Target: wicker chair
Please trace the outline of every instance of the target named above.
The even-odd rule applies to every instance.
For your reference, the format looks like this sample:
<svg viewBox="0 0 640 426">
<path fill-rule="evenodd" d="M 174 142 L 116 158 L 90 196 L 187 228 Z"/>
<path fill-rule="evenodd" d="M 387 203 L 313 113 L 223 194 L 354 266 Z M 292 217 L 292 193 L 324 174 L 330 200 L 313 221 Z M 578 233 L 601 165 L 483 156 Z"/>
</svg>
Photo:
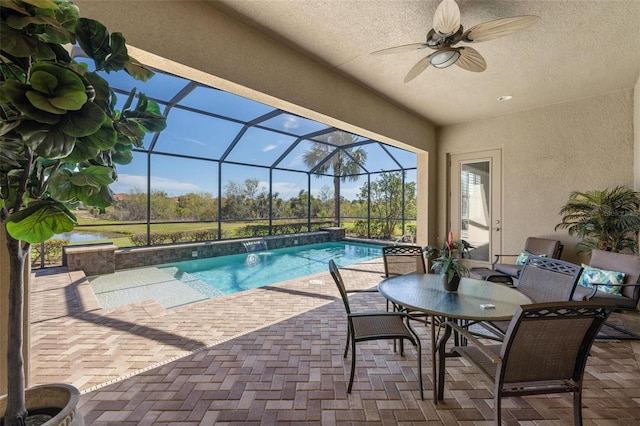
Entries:
<svg viewBox="0 0 640 426">
<path fill-rule="evenodd" d="M 403 354 L 403 343 L 406 339 L 416 347 L 417 353 L 418 376 L 420 385 L 420 396 L 423 400 L 423 389 L 421 355 L 421 343 L 418 336 L 408 323 L 409 316 L 403 312 L 388 312 L 382 311 L 355 313 L 351 311 L 348 297 L 343 280 L 334 261 L 330 259 L 329 264 L 330 272 L 338 288 L 346 310 L 348 323 L 347 334 L 347 340 L 344 353 L 345 359 L 351 346 L 352 351 L 350 376 L 348 388 L 348 393 L 351 393 L 355 373 L 356 355 L 356 343 L 364 341 L 396 339 L 400 339 L 400 354 Z"/>
<path fill-rule="evenodd" d="M 591 254 L 590 266 L 601 269 L 620 272 L 625 274 L 620 295 L 609 294 L 601 291 L 597 291 L 598 287 L 605 286 L 611 286 L 611 284 L 595 284 L 591 289 L 581 286 L 575 288 L 574 300 L 587 300 L 613 304 L 618 312 L 639 312 L 638 305 L 640 301 L 640 256 L 631 254 L 617 253 L 594 249 Z M 640 340 L 640 336 L 634 332 L 607 321 L 602 333 L 598 338 L 608 339 Z"/>
<path fill-rule="evenodd" d="M 553 302 L 571 301 L 575 291 L 582 270 L 581 266 L 557 259 L 535 256 L 531 256 L 525 261 L 516 289 L 528 296 L 534 303 Z M 487 324 L 481 323 L 501 339 L 506 332 L 509 325 L 509 321 L 500 321 Z"/>
<path fill-rule="evenodd" d="M 550 258 L 559 259 L 562 253 L 563 247 L 561 241 L 535 237 L 530 237 L 525 240 L 524 251 L 536 255 Z M 492 269 L 516 279 L 518 278 L 524 265 L 518 265 L 511 263 L 504 263 L 503 258 L 517 258 L 520 254 L 496 254 L 494 262 L 492 264 Z"/>
<path fill-rule="evenodd" d="M 584 371 L 590 349 L 602 325 L 610 314 L 613 308 L 587 302 L 576 302 L 575 301 L 525 305 L 519 308 L 512 320 L 502 344 L 484 345 L 464 328 L 453 322 L 446 322 L 447 325 L 466 338 L 467 346 L 454 346 L 452 352 L 464 357 L 494 382 L 494 424 L 501 425 L 501 399 L 504 397 L 573 392 L 574 419 L 575 425 L 582 425 L 582 392 Z M 440 354 L 440 362 L 444 362 L 444 354 Z"/>
</svg>

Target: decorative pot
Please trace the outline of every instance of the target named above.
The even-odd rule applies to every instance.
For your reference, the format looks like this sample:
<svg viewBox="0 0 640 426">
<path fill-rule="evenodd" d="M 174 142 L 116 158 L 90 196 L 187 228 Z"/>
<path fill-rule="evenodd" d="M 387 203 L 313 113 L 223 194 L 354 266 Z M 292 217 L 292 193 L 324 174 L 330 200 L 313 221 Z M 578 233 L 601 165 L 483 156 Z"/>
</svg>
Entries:
<svg viewBox="0 0 640 426">
<path fill-rule="evenodd" d="M 41 424 L 43 426 L 84 426 L 84 421 L 82 416 L 76 409 L 79 399 L 80 394 L 78 389 L 68 384 L 48 384 L 31 387 L 26 389 L 25 396 L 26 409 L 29 413 L 29 417 L 38 413 L 50 413 L 54 416 Z M 4 415 L 6 409 L 7 395 L 0 396 L 0 415 Z"/>
<path fill-rule="evenodd" d="M 442 280 L 445 291 L 450 292 L 456 292 L 459 286 L 460 280 L 461 279 L 460 275 L 456 274 L 455 273 L 450 282 L 448 279 L 448 275 L 446 274 L 442 274 Z"/>
</svg>

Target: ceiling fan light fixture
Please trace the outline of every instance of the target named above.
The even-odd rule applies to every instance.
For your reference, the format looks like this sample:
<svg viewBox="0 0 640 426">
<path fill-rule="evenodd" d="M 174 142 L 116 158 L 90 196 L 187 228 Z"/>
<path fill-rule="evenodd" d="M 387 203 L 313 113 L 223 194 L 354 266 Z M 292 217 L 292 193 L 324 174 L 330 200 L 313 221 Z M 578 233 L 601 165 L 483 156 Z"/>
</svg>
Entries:
<svg viewBox="0 0 640 426">
<path fill-rule="evenodd" d="M 458 49 L 448 48 L 450 49 L 443 49 L 431 55 L 430 60 L 431 65 L 437 68 L 445 68 L 450 66 L 454 64 L 460 57 L 460 53 Z"/>
</svg>

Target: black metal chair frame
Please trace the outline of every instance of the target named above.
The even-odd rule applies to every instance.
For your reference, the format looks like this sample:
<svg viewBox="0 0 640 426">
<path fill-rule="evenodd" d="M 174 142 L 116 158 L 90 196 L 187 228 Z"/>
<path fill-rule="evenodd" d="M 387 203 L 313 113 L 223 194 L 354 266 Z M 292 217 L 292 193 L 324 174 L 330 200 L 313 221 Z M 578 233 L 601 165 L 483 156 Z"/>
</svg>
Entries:
<svg viewBox="0 0 640 426">
<path fill-rule="evenodd" d="M 420 387 L 420 397 L 424 400 L 423 391 L 422 368 L 421 357 L 422 353 L 420 339 L 409 323 L 410 316 L 404 312 L 392 312 L 382 311 L 355 313 L 351 311 L 347 292 L 345 288 L 344 282 L 334 261 L 329 260 L 329 270 L 339 290 L 347 315 L 347 339 L 343 357 L 346 358 L 351 345 L 351 362 L 350 377 L 347 392 L 351 393 L 354 379 L 356 362 L 356 344 L 363 341 L 380 340 L 400 340 L 400 354 L 403 355 L 404 340 L 408 340 L 416 347 L 418 375 Z"/>
<path fill-rule="evenodd" d="M 446 325 L 465 338 L 470 345 L 453 347 L 452 353 L 463 356 L 494 382 L 494 424 L 501 425 L 501 401 L 503 397 L 561 393 L 573 393 L 574 423 L 582 426 L 582 400 L 583 378 L 586 364 L 590 349 L 600 329 L 613 310 L 612 306 L 582 302 L 569 301 L 526 305 L 519 308 L 510 324 L 502 344 L 485 345 L 465 328 L 452 321 L 447 322 Z M 440 353 L 440 363 L 444 362 L 444 354 Z"/>
</svg>

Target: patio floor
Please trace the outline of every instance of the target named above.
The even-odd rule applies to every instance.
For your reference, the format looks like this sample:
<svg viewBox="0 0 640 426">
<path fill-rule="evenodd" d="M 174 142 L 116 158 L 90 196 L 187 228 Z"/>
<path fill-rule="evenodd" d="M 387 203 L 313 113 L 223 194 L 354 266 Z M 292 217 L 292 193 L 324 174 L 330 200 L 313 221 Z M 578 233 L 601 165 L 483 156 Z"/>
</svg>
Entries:
<svg viewBox="0 0 640 426">
<path fill-rule="evenodd" d="M 430 399 L 432 389 L 429 339 L 426 327 L 416 326 L 422 337 L 425 401 L 419 399 L 414 350 L 408 346 L 404 358 L 393 352 L 390 341 L 360 345 L 353 393 L 346 394 L 350 360 L 342 358 L 347 324 L 337 290 L 328 272 L 258 289 L 167 310 L 152 301 L 104 311 L 87 294 L 84 274 L 56 268 L 36 271 L 32 289 L 31 313 L 32 333 L 31 384 L 62 382 L 73 384 L 83 391 L 79 407 L 87 425 L 182 424 L 292 425 L 375 424 L 403 425 L 442 424 L 490 425 L 493 401 L 490 383 L 462 359 L 453 359 L 447 362 L 445 401 L 435 406 Z M 586 367 L 583 412 L 586 425 L 636 425 L 640 423 L 640 342 L 618 341 L 596 341 Z M 503 404 L 503 423 L 511 425 L 573 425 L 570 395 L 507 398 Z M 349 288 L 366 288 L 380 282 L 383 267 L 381 259 L 340 269 Z M 352 296 L 353 309 L 385 309 L 385 301 L 379 294 L 360 294 Z M 640 332 L 640 316 L 627 314 L 617 318 Z"/>
</svg>

